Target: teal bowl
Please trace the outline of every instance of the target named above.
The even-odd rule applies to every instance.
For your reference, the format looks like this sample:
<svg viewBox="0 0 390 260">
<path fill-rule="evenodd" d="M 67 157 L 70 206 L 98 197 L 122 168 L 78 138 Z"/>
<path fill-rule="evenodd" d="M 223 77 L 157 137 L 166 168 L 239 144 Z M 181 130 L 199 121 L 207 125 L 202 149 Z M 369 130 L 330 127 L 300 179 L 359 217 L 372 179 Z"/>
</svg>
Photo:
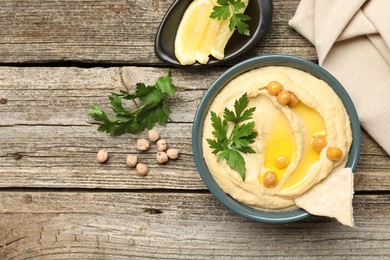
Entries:
<svg viewBox="0 0 390 260">
<path fill-rule="evenodd" d="M 295 68 L 306 72 L 326 82 L 340 98 L 349 116 L 351 125 L 353 141 L 350 150 L 346 166 L 355 170 L 358 162 L 360 153 L 361 133 L 358 116 L 352 101 L 348 94 L 339 81 L 323 68 L 316 64 L 300 58 L 284 55 L 271 55 L 267 56 L 259 56 L 245 60 L 230 68 L 219 77 L 211 86 L 207 91 L 201 101 L 195 115 L 192 131 L 192 143 L 195 163 L 202 179 L 209 190 L 223 205 L 240 215 L 255 221 L 270 223 L 285 223 L 298 221 L 306 218 L 311 215 L 303 209 L 297 209 L 289 211 L 266 211 L 253 208 L 239 202 L 234 199 L 224 192 L 218 185 L 213 178 L 209 170 L 203 157 L 202 146 L 202 131 L 204 122 L 211 104 L 218 93 L 232 80 L 238 76 L 250 70 L 261 67 L 270 66 L 285 66 Z"/>
</svg>

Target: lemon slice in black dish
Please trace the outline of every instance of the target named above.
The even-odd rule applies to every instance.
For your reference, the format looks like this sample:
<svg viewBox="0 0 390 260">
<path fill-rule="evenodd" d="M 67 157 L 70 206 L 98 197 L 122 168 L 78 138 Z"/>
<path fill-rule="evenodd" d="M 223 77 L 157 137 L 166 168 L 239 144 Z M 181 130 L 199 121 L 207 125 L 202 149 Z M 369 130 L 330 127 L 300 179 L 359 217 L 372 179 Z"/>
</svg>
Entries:
<svg viewBox="0 0 390 260">
<path fill-rule="evenodd" d="M 249 36 L 242 35 L 235 31 L 229 40 L 226 46 L 224 59 L 220 60 L 213 58 L 210 54 L 210 59 L 207 64 L 201 64 L 197 62 L 191 65 L 182 65 L 175 56 L 174 44 L 178 28 L 184 13 L 193 0 L 175 0 L 165 15 L 158 29 L 155 40 L 155 52 L 158 58 L 165 63 L 175 67 L 200 68 L 210 66 L 223 65 L 247 52 L 255 46 L 264 36 L 270 27 L 271 26 L 273 10 L 272 0 L 250 0 L 244 13 L 252 18 L 248 22 L 251 35 Z"/>
</svg>

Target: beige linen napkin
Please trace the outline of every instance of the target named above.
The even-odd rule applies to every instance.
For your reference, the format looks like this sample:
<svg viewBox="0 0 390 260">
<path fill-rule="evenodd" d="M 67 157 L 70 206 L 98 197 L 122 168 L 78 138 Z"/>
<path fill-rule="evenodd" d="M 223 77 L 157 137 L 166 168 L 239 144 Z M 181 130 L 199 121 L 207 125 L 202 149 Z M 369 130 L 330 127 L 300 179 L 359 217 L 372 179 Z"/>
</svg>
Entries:
<svg viewBox="0 0 390 260">
<path fill-rule="evenodd" d="M 338 79 L 346 89 L 351 97 L 358 112 L 362 127 L 390 154 L 390 0 L 301 0 L 293 18 L 289 21 L 289 25 L 305 37 L 316 47 L 319 63 Z"/>
</svg>

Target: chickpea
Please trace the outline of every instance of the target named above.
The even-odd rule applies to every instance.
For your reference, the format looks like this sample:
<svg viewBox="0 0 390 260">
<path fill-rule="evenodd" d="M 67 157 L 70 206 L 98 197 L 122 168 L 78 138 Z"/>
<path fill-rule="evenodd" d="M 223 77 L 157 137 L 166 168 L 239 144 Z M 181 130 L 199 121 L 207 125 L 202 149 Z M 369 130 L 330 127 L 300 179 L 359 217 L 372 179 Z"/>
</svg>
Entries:
<svg viewBox="0 0 390 260">
<path fill-rule="evenodd" d="M 279 104 L 283 106 L 289 103 L 290 99 L 291 99 L 291 95 L 289 91 L 285 90 L 282 90 L 276 97 L 277 100 Z"/>
<path fill-rule="evenodd" d="M 290 94 L 290 99 L 288 103 L 288 106 L 292 108 L 293 108 L 299 105 L 300 102 L 298 98 L 295 94 L 291 93 Z"/>
<path fill-rule="evenodd" d="M 317 135 L 319 136 L 314 136 L 313 140 L 312 141 L 312 146 L 315 151 L 320 152 L 321 152 L 324 147 L 326 147 L 327 144 L 326 137 L 322 135 Z"/>
<path fill-rule="evenodd" d="M 156 144 L 157 148 L 157 149 L 159 152 L 164 151 L 167 149 L 167 143 L 165 139 L 162 139 L 158 140 Z"/>
<path fill-rule="evenodd" d="M 167 162 L 168 160 L 168 156 L 166 152 L 162 151 L 161 152 L 157 152 L 156 157 L 156 158 L 158 162 L 158 163 L 162 164 Z"/>
<path fill-rule="evenodd" d="M 276 167 L 280 169 L 286 168 L 289 163 L 289 161 L 288 157 L 284 156 L 279 156 L 276 158 L 275 165 Z"/>
<path fill-rule="evenodd" d="M 272 81 L 267 84 L 267 90 L 269 94 L 274 96 L 278 95 L 281 90 L 282 90 L 283 86 L 277 81 Z"/>
<path fill-rule="evenodd" d="M 269 188 L 275 187 L 277 183 L 277 176 L 275 172 L 271 171 L 267 171 L 263 176 L 263 186 Z"/>
<path fill-rule="evenodd" d="M 327 156 L 329 160 L 335 161 L 339 160 L 342 156 L 342 150 L 340 148 L 336 147 L 329 147 L 327 150 Z"/>
<path fill-rule="evenodd" d="M 172 148 L 167 150 L 167 154 L 170 159 L 177 159 L 179 155 L 179 151 L 178 149 L 174 149 Z"/>
<path fill-rule="evenodd" d="M 148 171 L 148 167 L 147 165 L 142 163 L 138 163 L 136 166 L 136 170 L 139 175 L 144 176 L 148 173 L 149 169 Z"/>
<path fill-rule="evenodd" d="M 102 149 L 98 151 L 97 156 L 97 161 L 100 163 L 105 163 L 108 159 L 108 152 L 106 150 Z"/>
<path fill-rule="evenodd" d="M 142 151 L 147 151 L 150 147 L 150 146 L 149 142 L 145 139 L 138 139 L 137 141 L 136 148 L 137 150 Z"/>
<path fill-rule="evenodd" d="M 148 133 L 148 139 L 149 137 L 150 141 L 155 142 L 160 139 L 160 135 L 159 132 L 158 132 L 154 130 L 149 130 Z"/>
<path fill-rule="evenodd" d="M 131 154 L 127 156 L 126 161 L 127 166 L 131 167 L 135 167 L 137 165 L 138 159 L 136 155 Z"/>
</svg>

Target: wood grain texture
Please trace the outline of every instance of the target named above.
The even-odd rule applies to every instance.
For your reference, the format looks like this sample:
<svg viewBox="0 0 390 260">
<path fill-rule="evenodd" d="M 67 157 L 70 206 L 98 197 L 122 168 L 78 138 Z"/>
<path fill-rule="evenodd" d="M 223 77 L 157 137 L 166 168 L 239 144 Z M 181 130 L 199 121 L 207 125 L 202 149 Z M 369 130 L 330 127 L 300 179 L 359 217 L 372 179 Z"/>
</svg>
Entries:
<svg viewBox="0 0 390 260">
<path fill-rule="evenodd" d="M 89 69 L 60 67 L 0 67 L 0 97 L 9 100 L 6 104 L 0 106 L 2 117 L 0 125 L 34 125 L 38 124 L 45 125 L 86 125 L 86 122 L 92 122 L 86 113 L 91 104 L 99 104 L 107 106 L 110 93 L 126 87 L 130 89 L 134 87 L 137 82 L 144 82 L 148 84 L 154 84 L 158 77 L 166 75 L 170 69 L 131 67 L 93 68 Z M 175 83 L 179 88 L 179 92 L 171 99 L 172 111 L 171 118 L 173 122 L 192 122 L 198 104 L 205 91 L 211 84 L 226 69 L 203 70 L 197 71 L 171 70 Z"/>
<path fill-rule="evenodd" d="M 141 258 L 170 259 L 360 259 L 390 259 L 390 227 L 390 157 L 363 131 L 361 157 L 355 175 L 354 213 L 356 228 L 347 228 L 328 218 L 313 217 L 294 224 L 273 225 L 254 222 L 239 216 L 224 207 L 208 192 L 199 175 L 192 156 L 191 133 L 193 118 L 200 99 L 211 84 L 227 68 L 217 68 L 195 71 L 171 69 L 174 80 L 179 90 L 171 100 L 171 123 L 158 129 L 171 146 L 182 150 L 179 159 L 160 166 L 155 159 L 155 147 L 144 153 L 135 151 L 136 138 L 145 137 L 145 133 L 112 137 L 96 131 L 97 126 L 86 114 L 88 107 L 95 103 L 103 104 L 106 109 L 109 93 L 124 88 L 132 88 L 136 82 L 152 83 L 169 70 L 157 58 L 154 52 L 154 38 L 160 22 L 173 0 L 2 0 L 0 11 L 0 123 L 0 259 L 137 259 Z M 262 41 L 241 59 L 261 54 L 289 54 L 316 61 L 315 47 L 288 26 L 288 21 L 293 15 L 300 0 L 274 0 L 274 20 L 270 30 Z M 150 173 L 142 178 L 124 164 L 128 153 L 137 153 L 140 161 L 149 164 Z M 108 163 L 101 165 L 96 162 L 96 153 L 102 147 L 110 152 Z M 54 67 L 71 64 L 84 66 L 89 63 L 90 68 Z M 28 67 L 17 67 L 22 63 Z"/>
<path fill-rule="evenodd" d="M 2 0 L 0 14 L 0 63 L 34 63 L 70 61 L 75 62 L 136 64 L 161 65 L 154 52 L 154 39 L 160 23 L 165 13 L 173 1 L 157 0 L 63 0 Z M 277 53 L 292 54 L 312 60 L 316 60 L 316 55 L 313 46 L 296 32 L 289 28 L 287 22 L 293 15 L 300 0 L 275 0 L 274 5 L 274 14 L 273 25 L 264 39 L 249 53 L 245 55 L 242 59 L 259 54 L 272 54 Z"/>
<path fill-rule="evenodd" d="M 0 144 L 0 187 L 46 187 L 71 188 L 144 189 L 162 188 L 167 189 L 205 189 L 196 168 L 192 155 L 191 134 L 193 117 L 199 102 L 205 91 L 216 78 L 222 73 L 223 69 L 203 71 L 172 70 L 174 82 L 178 87 L 178 93 L 173 96 L 171 121 L 166 128 L 158 128 L 162 136 L 167 139 L 170 145 L 181 150 L 180 159 L 161 166 L 155 160 L 155 149 L 139 154 L 139 158 L 150 166 L 150 174 L 145 178 L 141 178 L 125 165 L 125 159 L 128 153 L 138 153 L 135 149 L 136 138 L 145 137 L 145 132 L 135 136 L 128 134 L 113 138 L 96 131 L 97 127 L 86 113 L 89 106 L 95 103 L 106 105 L 109 93 L 125 87 L 132 88 L 138 82 L 154 83 L 155 79 L 168 72 L 165 68 L 118 67 L 81 69 L 77 68 L 43 67 L 1 67 L 0 72 L 0 97 L 9 100 L 0 106 Z M 390 180 L 386 177 L 390 171 L 390 157 L 364 132 L 363 137 L 361 157 L 356 173 L 355 186 L 356 191 L 383 190 L 390 190 Z M 96 163 L 96 152 L 103 148 L 110 152 L 110 160 L 104 166 Z M 15 154 L 22 156 L 19 160 L 15 160 Z"/>
<path fill-rule="evenodd" d="M 356 228 L 344 227 L 333 219 L 321 217 L 311 217 L 301 222 L 275 225 L 254 222 L 239 216 L 226 209 L 209 194 L 189 193 L 158 193 L 66 192 L 0 192 L 0 259 L 22 259 L 33 258 L 56 259 L 118 259 L 144 257 L 163 259 L 207 259 L 214 258 L 245 259 L 273 257 L 271 259 L 309 259 L 325 257 L 330 260 L 345 257 L 353 259 L 385 259 L 390 257 L 390 199 L 389 195 L 358 195 L 354 200 Z"/>
</svg>

